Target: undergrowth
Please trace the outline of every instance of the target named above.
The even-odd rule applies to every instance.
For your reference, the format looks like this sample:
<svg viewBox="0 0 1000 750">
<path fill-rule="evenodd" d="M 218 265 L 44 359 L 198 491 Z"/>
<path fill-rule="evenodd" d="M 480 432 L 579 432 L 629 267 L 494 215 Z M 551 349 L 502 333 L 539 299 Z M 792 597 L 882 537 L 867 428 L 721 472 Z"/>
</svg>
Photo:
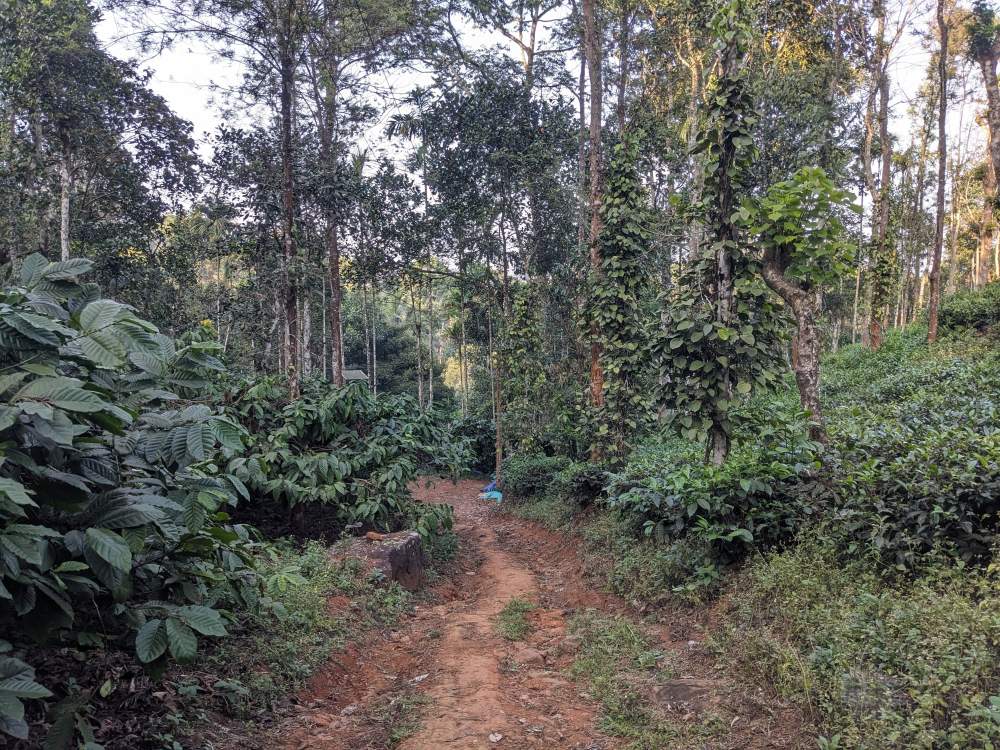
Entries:
<svg viewBox="0 0 1000 750">
<path fill-rule="evenodd" d="M 531 625 L 527 618 L 527 614 L 536 608 L 535 604 L 520 597 L 514 597 L 506 604 L 497 617 L 496 625 L 497 631 L 505 640 L 514 641 L 524 640 L 531 630 Z"/>
<path fill-rule="evenodd" d="M 585 684 L 588 693 L 601 704 L 600 728 L 609 734 L 627 741 L 626 750 L 654 750 L 666 747 L 687 747 L 716 734 L 725 727 L 714 712 L 706 712 L 697 723 L 671 720 L 667 713 L 659 708 L 655 696 L 657 686 L 675 675 L 663 651 L 654 648 L 654 639 L 637 624 L 627 618 L 611 616 L 594 610 L 587 610 L 573 617 L 569 624 L 569 631 L 581 639 L 580 650 L 569 671 L 573 678 Z"/>
<path fill-rule="evenodd" d="M 411 595 L 394 583 L 387 585 L 368 576 L 357 560 L 333 561 L 326 546 L 313 541 L 300 550 L 288 544 L 276 548 L 261 565 L 269 596 L 275 601 L 278 617 L 250 615 L 242 619 L 232 638 L 220 642 L 219 647 L 192 668 L 169 678 L 168 686 L 177 692 L 181 707 L 172 721 L 179 724 L 179 734 L 203 732 L 209 709 L 243 721 L 268 718 L 286 696 L 294 694 L 331 655 L 373 628 L 391 628 L 411 605 Z M 342 602 L 342 606 L 331 607 L 331 600 Z"/>
</svg>

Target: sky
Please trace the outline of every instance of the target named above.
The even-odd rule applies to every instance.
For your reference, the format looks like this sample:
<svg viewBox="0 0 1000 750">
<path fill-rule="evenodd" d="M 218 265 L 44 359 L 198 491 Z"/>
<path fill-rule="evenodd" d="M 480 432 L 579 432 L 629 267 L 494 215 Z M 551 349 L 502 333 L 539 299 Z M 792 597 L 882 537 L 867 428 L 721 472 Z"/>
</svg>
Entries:
<svg viewBox="0 0 1000 750">
<path fill-rule="evenodd" d="M 153 56 L 139 57 L 141 65 L 152 73 L 150 87 L 165 98 L 176 114 L 192 123 L 200 155 L 207 159 L 212 155 L 208 138 L 226 118 L 222 111 L 225 89 L 234 87 L 240 82 L 241 72 L 238 63 L 220 57 L 202 40 L 188 38 Z M 903 0 L 896 7 L 894 22 L 906 28 L 893 52 L 890 70 L 892 85 L 890 130 L 904 147 L 912 140 L 912 122 L 908 112 L 925 78 L 931 52 L 922 37 L 934 22 L 933 5 L 925 0 Z M 98 35 L 110 53 L 123 58 L 136 58 L 138 53 L 134 46 L 134 29 L 120 17 L 110 14 L 103 18 L 97 28 Z M 392 109 L 363 134 L 361 147 L 399 157 L 381 135 Z M 463 41 L 473 48 L 501 43 L 515 55 L 513 45 L 498 35 L 466 30 Z M 400 97 L 420 81 L 410 73 L 387 81 L 394 88 L 393 96 Z M 949 133 L 958 133 L 959 107 L 953 106 L 950 112 Z M 967 104 L 962 120 L 965 130 L 969 129 L 976 104 Z M 977 132 L 973 139 L 979 141 Z"/>
</svg>

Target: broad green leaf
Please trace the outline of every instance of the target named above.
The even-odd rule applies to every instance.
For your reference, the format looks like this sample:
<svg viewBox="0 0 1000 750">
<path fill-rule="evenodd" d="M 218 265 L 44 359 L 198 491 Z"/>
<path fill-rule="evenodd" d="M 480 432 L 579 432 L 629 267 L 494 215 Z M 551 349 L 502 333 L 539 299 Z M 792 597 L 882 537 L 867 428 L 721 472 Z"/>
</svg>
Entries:
<svg viewBox="0 0 1000 750">
<path fill-rule="evenodd" d="M 130 571 L 132 560 L 131 550 L 121 537 L 112 531 L 100 528 L 88 528 L 85 534 L 87 545 L 100 558 L 116 569 L 126 573 Z"/>
<path fill-rule="evenodd" d="M 198 605 L 189 605 L 178 608 L 176 615 L 196 631 L 204 635 L 217 636 L 223 636 L 227 635 L 223 620 L 219 612 L 209 607 Z"/>
<path fill-rule="evenodd" d="M 98 394 L 85 390 L 77 385 L 78 381 L 68 378 L 55 377 L 57 378 L 40 378 L 30 382 L 17 393 L 13 400 L 15 401 L 31 399 L 45 402 L 64 410 L 85 413 L 90 413 L 100 411 L 108 406 Z"/>
<path fill-rule="evenodd" d="M 193 659 L 197 651 L 197 638 L 191 628 L 179 620 L 172 617 L 166 620 L 165 626 L 170 653 L 177 661 L 184 662 Z"/>
<path fill-rule="evenodd" d="M 115 322 L 126 310 L 124 306 L 112 300 L 100 299 L 89 303 L 80 314 L 80 325 L 83 333 L 87 334 L 107 328 Z"/>
<path fill-rule="evenodd" d="M 149 663 L 160 657 L 167 649 L 168 644 L 166 632 L 161 619 L 155 618 L 146 622 L 137 632 L 135 644 L 137 656 L 142 663 Z"/>
</svg>

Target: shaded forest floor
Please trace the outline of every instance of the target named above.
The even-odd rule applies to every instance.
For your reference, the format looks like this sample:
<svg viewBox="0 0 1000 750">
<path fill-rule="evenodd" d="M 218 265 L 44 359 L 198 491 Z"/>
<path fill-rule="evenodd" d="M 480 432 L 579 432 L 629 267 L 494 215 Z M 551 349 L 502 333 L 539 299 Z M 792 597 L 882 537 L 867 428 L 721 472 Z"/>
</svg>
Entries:
<svg viewBox="0 0 1000 750">
<path fill-rule="evenodd" d="M 660 612 L 655 623 L 641 621 L 619 598 L 606 594 L 589 578 L 575 538 L 502 513 L 494 503 L 479 500 L 480 481 L 453 482 L 439 481 L 415 489 L 418 499 L 453 504 L 461 547 L 455 561 L 422 596 L 400 627 L 334 654 L 297 698 L 294 712 L 270 730 L 270 746 L 298 750 L 353 750 L 397 747 L 407 750 L 478 747 L 611 749 L 616 748 L 793 748 L 812 746 L 802 716 L 753 685 L 741 684 L 719 671 L 706 647 L 711 611 Z M 333 598 L 330 607 L 343 607 L 347 602 Z"/>
</svg>

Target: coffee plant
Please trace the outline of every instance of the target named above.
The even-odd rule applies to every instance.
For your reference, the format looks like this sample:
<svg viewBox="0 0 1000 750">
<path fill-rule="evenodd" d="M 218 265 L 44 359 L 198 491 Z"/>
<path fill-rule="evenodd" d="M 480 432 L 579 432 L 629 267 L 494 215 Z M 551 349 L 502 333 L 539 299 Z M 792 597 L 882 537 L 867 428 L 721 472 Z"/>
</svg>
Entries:
<svg viewBox="0 0 1000 750">
<path fill-rule="evenodd" d="M 0 292 L 0 628 L 0 651 L 17 655 L 24 640 L 76 640 L 83 645 L 132 646 L 139 660 L 156 673 L 172 658 L 183 662 L 195 656 L 200 638 L 226 635 L 226 607 L 254 605 L 258 598 L 250 529 L 230 523 L 226 509 L 248 494 L 240 479 L 219 470 L 220 459 L 243 450 L 243 428 L 206 405 L 184 402 L 169 388 L 192 394 L 205 386 L 205 378 L 222 367 L 214 356 L 219 344 L 200 339 L 176 345 L 127 306 L 101 297 L 96 286 L 79 282 L 91 263 L 81 259 L 53 263 L 32 254 Z M 28 736 L 22 700 L 49 696 L 25 661 L 13 655 L 0 658 L 0 730 L 19 738 Z"/>
</svg>

